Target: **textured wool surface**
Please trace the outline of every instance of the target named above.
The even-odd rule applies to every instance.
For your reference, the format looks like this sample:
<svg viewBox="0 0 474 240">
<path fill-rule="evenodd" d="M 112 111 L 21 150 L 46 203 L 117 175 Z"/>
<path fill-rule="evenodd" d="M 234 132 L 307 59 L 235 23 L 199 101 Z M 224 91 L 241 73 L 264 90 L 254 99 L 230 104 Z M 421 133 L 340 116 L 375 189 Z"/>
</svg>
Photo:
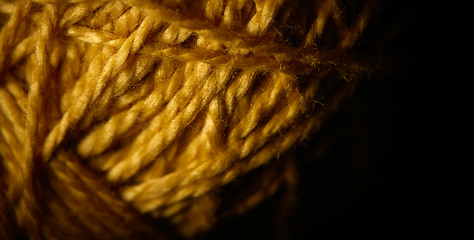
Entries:
<svg viewBox="0 0 474 240">
<path fill-rule="evenodd" d="M 224 212 L 228 215 L 243 213 L 282 187 L 295 185 L 295 169 L 291 159 L 278 160 L 279 156 L 316 132 L 327 115 L 336 109 L 357 82 L 358 76 L 370 70 L 370 66 L 358 57 L 354 48 L 366 25 L 375 6 L 374 1 L 221 0 L 173 1 L 131 0 L 116 1 L 58 0 L 11 1 L 1 0 L 0 8 L 0 236 L 6 239 L 22 236 L 32 239 L 126 239 L 133 237 L 164 239 L 173 234 L 190 238 L 211 228 L 222 217 L 216 212 Z M 245 190 L 235 194 L 237 201 L 223 204 L 219 189 L 260 166 L 264 166 Z"/>
</svg>

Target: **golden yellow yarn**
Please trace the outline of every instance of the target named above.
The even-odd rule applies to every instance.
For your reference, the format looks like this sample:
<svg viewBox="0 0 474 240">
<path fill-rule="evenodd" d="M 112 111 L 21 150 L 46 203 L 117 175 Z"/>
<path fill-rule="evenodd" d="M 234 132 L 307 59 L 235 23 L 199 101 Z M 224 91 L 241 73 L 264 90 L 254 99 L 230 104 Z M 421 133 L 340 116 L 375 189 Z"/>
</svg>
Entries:
<svg viewBox="0 0 474 240">
<path fill-rule="evenodd" d="M 326 114 L 336 108 L 348 91 L 358 72 L 367 70 L 362 62 L 356 60 L 350 50 L 366 26 L 374 1 L 356 1 L 347 6 L 336 0 L 304 1 L 278 0 L 125 0 L 121 1 L 53 0 L 13 1 L 1 0 L 0 5 L 0 172 L 0 236 L 6 239 L 18 237 L 18 232 L 32 239 L 125 239 L 134 236 L 162 239 L 168 235 L 151 219 L 165 219 L 180 235 L 189 237 L 209 228 L 218 220 L 219 196 L 217 189 L 256 168 L 268 163 L 317 130 Z M 283 182 L 292 183 L 292 163 L 284 163 L 287 172 L 281 174 L 271 168 L 255 186 L 260 186 L 243 201 L 232 207 L 234 213 L 243 212 L 274 192 Z"/>
</svg>

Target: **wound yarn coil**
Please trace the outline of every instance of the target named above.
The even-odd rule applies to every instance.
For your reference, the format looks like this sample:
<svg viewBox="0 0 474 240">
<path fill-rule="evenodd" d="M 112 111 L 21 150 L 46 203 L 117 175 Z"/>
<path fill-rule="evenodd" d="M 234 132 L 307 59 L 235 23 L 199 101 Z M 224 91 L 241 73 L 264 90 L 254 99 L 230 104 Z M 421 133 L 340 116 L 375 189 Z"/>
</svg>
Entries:
<svg viewBox="0 0 474 240">
<path fill-rule="evenodd" d="M 159 227 L 162 219 L 180 236 L 191 237 L 212 227 L 219 219 L 217 212 L 220 207 L 219 189 L 260 166 L 268 167 L 256 181 L 254 190 L 246 194 L 243 201 L 227 207 L 232 213 L 242 213 L 276 191 L 283 184 L 294 184 L 294 169 L 289 161 L 283 161 L 284 168 L 275 168 L 269 163 L 317 131 L 324 119 L 346 97 L 361 74 L 370 70 L 370 66 L 359 60 L 353 50 L 369 19 L 375 4 L 372 0 L 347 2 L 332 0 L 297 1 L 283 0 L 125 0 L 121 1 L 55 0 L 10 1 L 0 0 L 0 237 L 11 240 L 23 235 L 31 239 L 127 239 L 133 236 L 162 239 L 168 236 L 167 227 Z"/>
</svg>

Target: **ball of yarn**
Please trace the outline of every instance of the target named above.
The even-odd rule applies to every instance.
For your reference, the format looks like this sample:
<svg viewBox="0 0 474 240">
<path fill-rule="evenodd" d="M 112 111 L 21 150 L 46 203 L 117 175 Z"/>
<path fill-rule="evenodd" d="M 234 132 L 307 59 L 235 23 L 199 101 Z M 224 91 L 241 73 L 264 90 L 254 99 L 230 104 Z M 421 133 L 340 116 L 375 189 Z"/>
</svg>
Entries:
<svg viewBox="0 0 474 240">
<path fill-rule="evenodd" d="M 189 237 L 210 229 L 221 218 L 217 212 L 243 213 L 274 193 L 282 185 L 294 184 L 294 168 L 289 160 L 274 166 L 272 162 L 317 131 L 326 116 L 336 109 L 356 83 L 359 75 L 370 70 L 370 66 L 357 57 L 356 46 L 374 7 L 374 1 L 294 0 L 124 0 L 120 1 L 54 0 L 11 1 L 1 0 L 0 8 L 0 236 L 4 239 L 15 239 L 22 236 L 32 239 L 127 239 L 134 237 L 165 239 L 171 234 Z M 224 186 L 262 166 L 259 176 L 244 191 L 235 193 L 241 201 L 223 205 L 221 191 Z"/>
</svg>

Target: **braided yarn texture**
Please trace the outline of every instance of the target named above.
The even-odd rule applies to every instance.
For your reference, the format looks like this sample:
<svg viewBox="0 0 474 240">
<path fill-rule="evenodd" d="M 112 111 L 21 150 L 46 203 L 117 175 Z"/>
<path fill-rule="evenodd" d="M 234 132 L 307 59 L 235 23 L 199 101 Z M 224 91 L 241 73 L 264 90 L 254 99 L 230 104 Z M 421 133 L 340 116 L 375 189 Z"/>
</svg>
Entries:
<svg viewBox="0 0 474 240">
<path fill-rule="evenodd" d="M 277 158 L 316 132 L 328 114 L 335 110 L 357 82 L 359 76 L 370 70 L 370 66 L 358 58 L 355 49 L 375 5 L 374 1 L 300 0 L 101 0 L 97 1 L 79 0 L 0 0 L 0 236 L 4 239 L 15 239 L 20 236 L 32 239 L 127 239 L 134 237 L 149 239 L 165 239 L 172 235 L 191 237 L 210 229 L 219 221 L 223 206 L 228 214 L 239 214 L 256 205 L 283 185 L 294 185 L 294 169 L 291 160 Z M 257 168 L 263 168 L 248 191 L 239 195 L 241 200 L 233 204 L 222 204 L 219 189 Z"/>
</svg>

